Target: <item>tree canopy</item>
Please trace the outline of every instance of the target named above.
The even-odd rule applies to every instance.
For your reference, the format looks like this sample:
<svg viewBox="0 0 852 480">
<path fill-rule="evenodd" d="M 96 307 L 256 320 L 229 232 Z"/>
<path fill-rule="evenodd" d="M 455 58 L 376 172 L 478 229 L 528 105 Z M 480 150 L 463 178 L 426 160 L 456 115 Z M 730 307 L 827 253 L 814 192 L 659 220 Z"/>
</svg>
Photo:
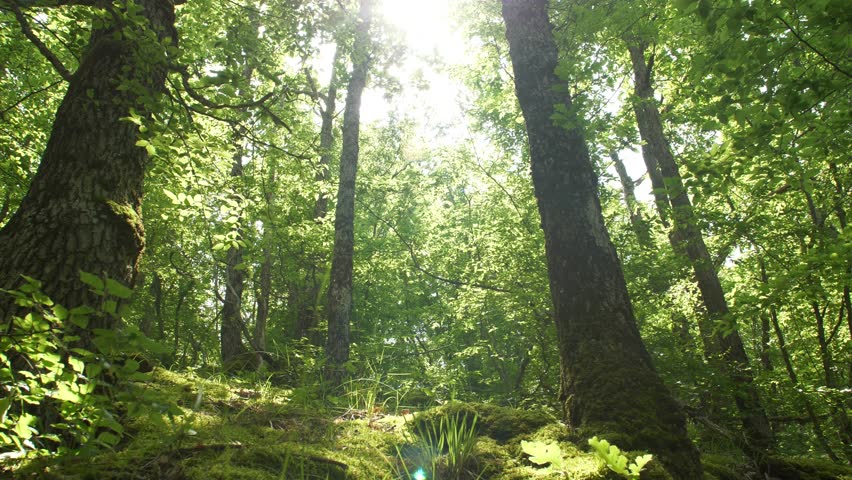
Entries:
<svg viewBox="0 0 852 480">
<path fill-rule="evenodd" d="M 852 208 L 850 10 L 841 0 L 641 0 L 264 0 L 122 0 L 108 1 L 0 0 L 0 474 L 45 475 L 64 458 L 99 458 L 132 448 L 151 422 L 178 438 L 211 426 L 194 416 L 217 397 L 222 415 L 264 417 L 255 428 L 283 429 L 274 417 L 289 408 L 374 425 L 373 415 L 400 415 L 399 438 L 365 441 L 387 461 L 370 471 L 352 465 L 361 453 L 297 453 L 299 458 L 332 470 L 283 478 L 334 478 L 339 467 L 351 478 L 523 478 L 604 478 L 572 470 L 588 459 L 627 478 L 715 478 L 852 478 L 852 423 L 852 246 L 846 213 Z M 472 431 L 469 458 L 448 443 L 415 467 L 410 453 L 452 431 L 461 437 Z M 214 393 L 200 388 L 283 393 L 278 413 Z M 176 456 L 194 454 L 175 440 Z M 501 438 L 501 424 L 518 434 Z M 243 449 L 219 443 L 215 450 Z"/>
</svg>

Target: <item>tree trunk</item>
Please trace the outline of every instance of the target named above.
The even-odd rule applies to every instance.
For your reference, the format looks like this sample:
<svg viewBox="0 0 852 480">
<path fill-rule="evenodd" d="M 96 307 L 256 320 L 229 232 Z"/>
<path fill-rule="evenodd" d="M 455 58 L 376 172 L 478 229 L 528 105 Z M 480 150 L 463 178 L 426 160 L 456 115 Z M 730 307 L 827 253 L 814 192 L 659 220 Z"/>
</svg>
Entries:
<svg viewBox="0 0 852 480">
<path fill-rule="evenodd" d="M 329 171 L 334 149 L 334 117 L 336 108 L 337 86 L 338 81 L 336 72 L 339 58 L 339 49 L 336 49 L 332 65 L 332 71 L 324 106 L 321 113 L 320 158 L 315 180 L 322 187 L 329 177 Z M 299 309 L 296 320 L 294 338 L 317 338 L 311 332 L 316 328 L 319 317 L 317 309 L 321 283 L 317 275 L 325 262 L 324 258 L 308 258 L 308 265 L 305 277 L 305 293 L 299 304 Z M 322 190 L 317 198 L 314 210 L 314 220 L 320 222 L 326 217 L 328 208 L 328 198 Z"/>
<path fill-rule="evenodd" d="M 227 369 L 244 369 L 250 361 L 247 350 L 242 341 L 242 333 L 245 329 L 245 325 L 242 315 L 242 297 L 245 287 L 245 268 L 243 264 L 243 244 L 229 247 L 226 257 L 226 292 L 222 309 L 221 340 L 221 352 L 223 367 Z M 231 176 L 237 189 L 241 183 L 243 174 L 243 156 L 246 152 L 239 134 L 235 131 L 234 138 L 237 147 L 233 157 Z M 240 58 L 238 65 L 242 65 L 242 77 L 246 85 L 250 85 L 254 70 L 247 58 Z M 242 228 L 244 220 L 242 212 L 240 212 L 237 227 L 242 242 Z M 258 23 L 251 13 L 252 26 L 257 29 Z M 251 338 L 246 338 L 250 342 Z"/>
<path fill-rule="evenodd" d="M 634 189 L 634 182 L 630 177 L 623 162 L 619 157 L 617 151 L 612 151 L 610 155 L 621 183 L 624 202 L 628 212 L 631 226 L 640 244 L 643 248 L 651 248 L 653 245 L 649 227 L 643 219 L 641 213 L 637 208 L 637 202 Z"/>
<path fill-rule="evenodd" d="M 604 224 L 597 192 L 597 180 L 580 128 L 568 130 L 553 124 L 554 107 L 566 97 L 553 90 L 559 84 L 554 71 L 557 64 L 557 53 L 548 16 L 546 0 L 503 0 L 503 12 L 517 96 L 526 122 L 535 192 L 545 237 L 545 246 L 561 364 L 561 398 L 569 426 L 574 429 L 582 427 L 588 435 L 614 433 L 619 434 L 619 447 L 652 451 L 677 480 L 702 478 L 698 453 L 687 437 L 683 413 L 656 373 L 639 335 L 620 265 Z"/>
<path fill-rule="evenodd" d="M 220 332 L 221 340 L 221 357 L 224 368 L 242 368 L 238 363 L 245 360 L 246 349 L 242 341 L 243 320 L 242 315 L 242 299 L 245 283 L 245 271 L 242 265 L 243 261 L 243 255 L 242 246 L 230 246 L 226 255 L 226 270 L 225 295 L 222 308 L 222 319 Z M 242 177 L 243 168 L 242 161 L 243 150 L 240 146 L 234 155 L 231 177 L 238 180 Z"/>
<path fill-rule="evenodd" d="M 271 271 L 271 255 L 268 247 L 263 247 L 263 261 L 261 267 L 259 293 L 257 299 L 257 312 L 253 335 L 258 367 L 262 366 L 267 347 L 267 326 L 270 310 L 271 284 L 272 280 Z"/>
<path fill-rule="evenodd" d="M 792 385 L 797 393 L 799 400 L 803 405 L 814 430 L 818 442 L 828 457 L 834 461 L 838 461 L 839 459 L 830 446 L 825 435 L 818 415 L 817 415 L 812 403 L 799 387 L 799 383 L 798 376 L 792 363 L 792 360 L 786 344 L 786 340 L 781 329 L 776 307 L 772 304 L 769 308 L 768 319 L 771 323 L 778 345 L 785 368 Z M 769 281 L 765 266 L 763 260 L 759 258 L 761 281 L 764 285 L 768 285 Z"/>
<path fill-rule="evenodd" d="M 157 328 L 158 340 L 164 340 L 165 336 L 165 330 L 164 321 L 162 313 L 163 296 L 162 283 L 162 279 L 158 272 L 154 272 L 152 282 L 150 288 L 150 293 L 153 298 L 153 304 L 154 312 Z"/>
<path fill-rule="evenodd" d="M 753 380 L 744 346 L 736 328 L 728 335 L 721 334 L 714 324 L 715 320 L 727 320 L 728 308 L 722 287 L 698 226 L 690 200 L 684 187 L 674 158 L 662 128 L 662 124 L 653 94 L 650 69 L 645 59 L 645 44 L 641 42 L 629 42 L 628 47 L 633 67 L 636 98 L 634 108 L 641 137 L 644 142 L 643 155 L 649 170 L 658 165 L 664 179 L 664 187 L 671 205 L 674 229 L 670 237 L 675 252 L 685 252 L 691 262 L 704 305 L 708 316 L 698 324 L 705 344 L 705 356 L 718 365 L 733 382 L 735 402 L 738 408 L 748 444 L 751 450 L 748 455 L 760 459 L 773 445 L 772 432 Z"/>
<path fill-rule="evenodd" d="M 153 30 L 159 42 L 177 42 L 173 2 L 163 0 L 138 0 L 144 21 L 115 23 L 93 31 L 91 39 L 57 112 L 49 139 L 37 172 L 21 205 L 0 233 L 0 288 L 16 288 L 22 274 L 42 280 L 44 292 L 56 302 L 69 307 L 99 304 L 99 299 L 79 279 L 80 271 L 111 278 L 130 286 L 134 284 L 140 256 L 145 243 L 141 217 L 144 173 L 148 160 L 146 149 L 138 146 L 138 125 L 126 120 L 133 108 L 144 118 L 149 118 L 151 103 L 163 90 L 167 69 L 167 56 L 164 46 L 146 40 Z M 112 328 L 116 321 L 109 315 L 100 315 L 92 319 L 89 328 Z M 15 309 L 9 295 L 0 297 L 0 318 L 7 318 Z M 131 89 L 116 88 L 131 83 Z"/>
<path fill-rule="evenodd" d="M 328 332 L 326 351 L 328 358 L 325 377 L 332 385 L 339 384 L 344 377 L 344 364 L 349 360 L 350 334 L 350 317 L 352 305 L 352 278 L 354 243 L 354 208 L 356 176 L 359 151 L 360 107 L 362 93 L 365 87 L 370 58 L 369 31 L 371 19 L 372 0 L 361 0 L 358 24 L 356 28 L 356 36 L 352 54 L 353 69 L 348 85 L 342 132 L 342 145 L 337 203 L 335 213 L 335 234 L 329 291 Z"/>
</svg>

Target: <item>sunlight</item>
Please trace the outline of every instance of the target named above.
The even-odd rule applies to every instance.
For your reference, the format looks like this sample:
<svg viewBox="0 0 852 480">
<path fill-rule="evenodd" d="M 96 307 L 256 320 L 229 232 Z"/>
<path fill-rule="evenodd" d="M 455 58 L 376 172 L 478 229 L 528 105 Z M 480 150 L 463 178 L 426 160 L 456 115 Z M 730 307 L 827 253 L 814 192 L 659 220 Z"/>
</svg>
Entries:
<svg viewBox="0 0 852 480">
<path fill-rule="evenodd" d="M 459 125 L 463 118 L 457 102 L 461 86 L 449 76 L 445 68 L 463 63 L 467 49 L 467 42 L 456 28 L 453 12 L 453 0 L 383 0 L 377 7 L 377 13 L 386 23 L 399 30 L 402 35 L 407 51 L 406 59 L 391 72 L 404 83 L 404 93 L 390 100 L 385 97 L 384 92 L 377 88 L 369 88 L 365 91 L 362 109 L 362 117 L 366 123 L 386 120 L 392 111 L 418 111 L 418 121 L 429 130 L 435 130 L 442 125 Z M 440 136 L 434 134 L 436 141 Z"/>
<path fill-rule="evenodd" d="M 414 54 L 429 54 L 438 49 L 438 54 L 449 54 L 459 50 L 459 45 L 447 45 L 447 42 L 452 42 L 459 39 L 453 37 L 453 22 L 451 18 L 450 0 L 432 0 L 428 1 L 416 0 L 383 0 L 379 8 L 380 15 L 405 34 L 407 42 Z"/>
</svg>

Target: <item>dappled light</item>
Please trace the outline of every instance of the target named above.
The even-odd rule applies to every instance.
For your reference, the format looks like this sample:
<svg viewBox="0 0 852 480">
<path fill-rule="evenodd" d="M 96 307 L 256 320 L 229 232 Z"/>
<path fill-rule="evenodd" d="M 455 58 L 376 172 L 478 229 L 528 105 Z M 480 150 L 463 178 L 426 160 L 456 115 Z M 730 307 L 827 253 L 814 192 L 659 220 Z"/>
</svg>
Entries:
<svg viewBox="0 0 852 480">
<path fill-rule="evenodd" d="M 852 346 L 852 248 L 847 217 L 852 206 L 848 2 L 465 0 L 0 1 L 0 478 L 192 480 L 487 480 L 556 479 L 852 480 L 852 423 L 849 419 Z"/>
</svg>

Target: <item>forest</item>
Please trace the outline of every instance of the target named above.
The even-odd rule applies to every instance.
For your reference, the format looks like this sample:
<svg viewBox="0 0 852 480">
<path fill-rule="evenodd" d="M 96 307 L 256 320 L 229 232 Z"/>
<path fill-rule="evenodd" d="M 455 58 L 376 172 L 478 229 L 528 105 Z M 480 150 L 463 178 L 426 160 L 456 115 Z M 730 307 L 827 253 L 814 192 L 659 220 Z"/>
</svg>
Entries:
<svg viewBox="0 0 852 480">
<path fill-rule="evenodd" d="M 852 8 L 839 0 L 0 0 L 0 478 L 47 479 L 662 480 L 852 480 L 852 232 L 847 224 L 852 202 Z"/>
</svg>

